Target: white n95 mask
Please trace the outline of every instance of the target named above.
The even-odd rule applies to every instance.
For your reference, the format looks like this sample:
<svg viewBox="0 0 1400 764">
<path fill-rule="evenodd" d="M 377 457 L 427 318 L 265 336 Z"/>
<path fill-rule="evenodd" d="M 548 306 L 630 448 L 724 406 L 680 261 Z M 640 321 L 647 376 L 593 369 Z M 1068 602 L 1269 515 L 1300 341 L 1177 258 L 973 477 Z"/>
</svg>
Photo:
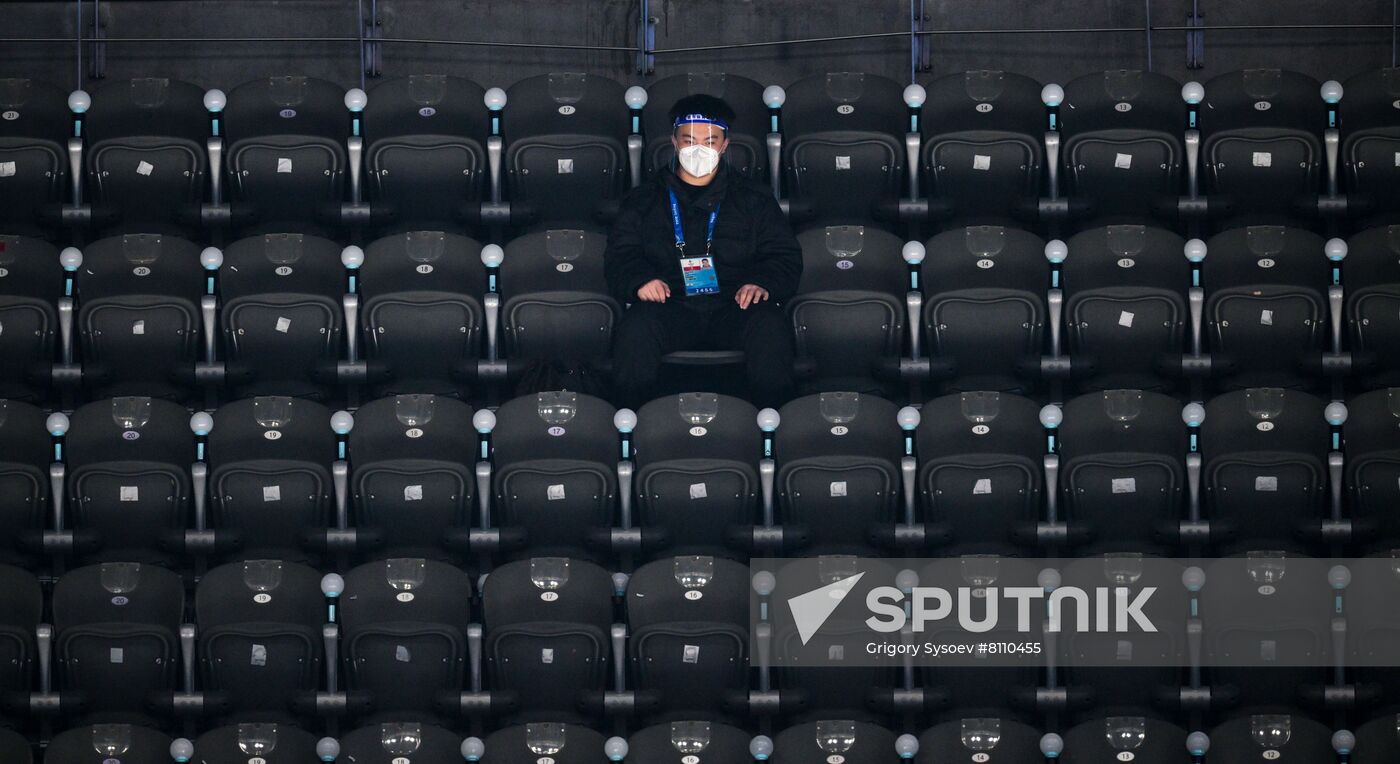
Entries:
<svg viewBox="0 0 1400 764">
<path fill-rule="evenodd" d="M 703 145 L 694 145 L 681 148 L 678 152 L 678 160 L 681 166 L 686 172 L 695 177 L 705 177 L 715 171 L 720 160 L 720 153 L 714 149 Z"/>
</svg>

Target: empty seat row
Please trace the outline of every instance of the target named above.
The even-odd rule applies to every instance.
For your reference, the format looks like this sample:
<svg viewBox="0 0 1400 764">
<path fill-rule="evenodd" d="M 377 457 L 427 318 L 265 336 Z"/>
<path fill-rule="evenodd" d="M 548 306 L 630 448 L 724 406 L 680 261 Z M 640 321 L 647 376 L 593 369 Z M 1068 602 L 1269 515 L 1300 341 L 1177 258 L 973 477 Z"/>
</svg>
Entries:
<svg viewBox="0 0 1400 764">
<path fill-rule="evenodd" d="M 1185 407 L 1158 392 L 1116 390 L 1079 396 L 1062 408 L 995 391 L 937 397 L 918 409 L 855 393 L 819 393 L 761 413 L 737 398 L 698 392 L 660 398 L 633 414 L 590 396 L 561 391 L 514 398 L 494 412 L 445 397 L 406 395 L 372 401 L 352 416 L 304 399 L 264 396 L 228 403 L 210 415 L 149 397 L 120 397 L 86 404 L 70 417 L 11 401 L 0 407 L 7 542 L 0 558 L 25 565 L 133 561 L 166 565 L 273 557 L 338 568 L 348 559 L 421 556 L 457 561 L 557 554 L 595 560 L 687 553 L 745 557 L 758 551 L 833 554 L 966 553 L 1074 549 L 1082 552 L 1204 550 L 1214 553 L 1263 548 L 1384 550 L 1397 544 L 1395 419 L 1400 393 L 1395 388 L 1358 395 L 1347 405 L 1280 388 L 1249 388 Z"/>
<path fill-rule="evenodd" d="M 188 230 L 208 225 L 323 233 L 344 226 L 432 225 L 467 232 L 485 225 L 605 224 L 624 190 L 670 160 L 666 109 L 683 94 L 704 93 L 726 98 L 737 112 L 732 163 L 741 173 L 770 182 L 796 221 L 897 225 L 900 221 L 1064 223 L 1152 217 L 1276 224 L 1291 217 L 1382 220 L 1396 212 L 1391 162 L 1395 69 L 1362 74 L 1343 85 L 1276 68 L 1225 73 L 1200 86 L 1141 71 L 1109 71 L 1046 87 L 1024 75 L 995 71 L 957 73 L 904 89 L 892 80 L 856 71 L 811 75 L 784 89 L 725 74 L 680 74 L 641 89 L 586 73 L 557 73 L 528 78 L 503 91 L 447 75 L 417 75 L 381 82 L 369 93 L 301 75 L 252 80 L 225 94 L 164 77 L 112 82 L 89 96 L 26 79 L 0 80 L 0 105 L 6 109 L 0 183 L 6 222 L 28 230 L 85 225 L 102 232 L 152 225 Z M 863 188 L 869 205 L 852 205 L 847 188 Z"/>
<path fill-rule="evenodd" d="M 1024 392 L 1068 384 L 1083 391 L 1126 387 L 1159 390 L 1272 386 L 1304 388 L 1390 385 L 1400 376 L 1390 347 L 1400 338 L 1395 306 L 1400 299 L 1400 225 L 1369 229 L 1344 242 L 1290 227 L 1248 226 L 1190 242 L 1160 228 L 1117 224 L 1048 242 L 1019 229 L 991 225 L 951 229 L 920 244 L 865 226 L 827 226 L 802 233 L 804 270 L 797 295 L 788 304 L 805 391 L 846 389 L 891 394 L 902 380 L 950 391 L 983 389 Z M 503 248 L 442 231 L 413 231 L 381 238 L 363 249 L 293 232 L 241 238 L 222 251 L 163 234 L 130 233 L 59 251 L 39 239 L 0 236 L 0 350 L 6 362 L 0 389 L 10 398 L 35 401 L 53 386 L 95 397 L 132 394 L 186 400 L 198 390 L 331 398 L 348 385 L 380 395 L 408 392 L 479 398 L 494 384 L 509 383 L 534 361 L 603 364 L 621 308 L 603 279 L 603 237 L 580 230 L 551 229 L 515 238 Z"/>
</svg>

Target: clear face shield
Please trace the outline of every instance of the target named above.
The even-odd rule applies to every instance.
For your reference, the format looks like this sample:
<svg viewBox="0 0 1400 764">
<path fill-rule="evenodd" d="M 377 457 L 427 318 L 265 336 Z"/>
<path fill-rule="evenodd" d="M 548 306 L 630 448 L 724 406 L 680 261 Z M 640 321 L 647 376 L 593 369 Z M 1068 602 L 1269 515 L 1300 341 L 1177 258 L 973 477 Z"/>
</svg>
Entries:
<svg viewBox="0 0 1400 764">
<path fill-rule="evenodd" d="M 698 178 L 707 177 L 717 170 L 721 156 L 727 147 L 726 128 L 721 124 L 700 114 L 683 115 L 675 124 L 672 138 L 680 168 L 688 175 Z"/>
</svg>

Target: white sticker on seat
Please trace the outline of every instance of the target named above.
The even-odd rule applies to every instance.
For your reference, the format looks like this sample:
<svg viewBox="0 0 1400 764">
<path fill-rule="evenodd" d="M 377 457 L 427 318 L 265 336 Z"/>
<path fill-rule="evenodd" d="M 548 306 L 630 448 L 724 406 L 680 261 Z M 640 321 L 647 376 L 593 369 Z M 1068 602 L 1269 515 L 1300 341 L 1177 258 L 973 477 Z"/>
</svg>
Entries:
<svg viewBox="0 0 1400 764">
<path fill-rule="evenodd" d="M 1261 325 L 1269 326 L 1273 325 L 1273 310 L 1263 309 L 1265 310 L 1261 310 L 1260 319 Z"/>
<path fill-rule="evenodd" d="M 290 158 L 277 158 L 277 173 L 282 174 L 289 174 L 293 172 L 292 161 Z"/>
<path fill-rule="evenodd" d="M 975 483 L 973 489 L 973 494 L 977 495 L 992 494 L 992 484 L 990 478 L 980 478 Z"/>
<path fill-rule="evenodd" d="M 574 171 L 574 160 L 570 158 L 562 158 L 557 160 L 557 174 L 572 174 Z"/>
<path fill-rule="evenodd" d="M 541 648 L 541 664 L 552 664 L 554 661 L 554 648 Z"/>
<path fill-rule="evenodd" d="M 423 485 L 408 485 L 404 487 L 403 495 L 404 501 L 420 501 L 423 497 Z"/>
<path fill-rule="evenodd" d="M 138 320 L 132 323 L 132 335 L 144 335 L 145 331 L 145 320 Z"/>
<path fill-rule="evenodd" d="M 689 486 L 689 495 L 690 499 L 700 499 L 707 498 L 707 488 L 705 483 L 696 483 Z"/>
<path fill-rule="evenodd" d="M 835 157 L 835 165 L 837 170 L 847 170 L 851 169 L 851 156 L 838 156 Z"/>
<path fill-rule="evenodd" d="M 1272 166 L 1272 156 L 1270 152 L 1253 152 L 1252 157 L 1252 162 L 1253 166 L 1267 168 Z"/>
<path fill-rule="evenodd" d="M 683 645 L 683 662 L 689 664 L 698 664 L 700 648 L 699 646 L 691 645 Z"/>
<path fill-rule="evenodd" d="M 566 498 L 565 487 L 563 484 L 554 484 L 547 487 L 547 499 L 551 501 L 558 500 L 562 500 Z"/>
<path fill-rule="evenodd" d="M 139 162 L 136 168 L 137 174 L 144 176 L 150 176 L 154 169 L 153 165 L 143 160 Z"/>
<path fill-rule="evenodd" d="M 1276 492 L 1278 489 L 1278 478 L 1275 476 L 1256 476 L 1255 483 L 1255 490 L 1263 492 Z"/>
<path fill-rule="evenodd" d="M 991 157 L 988 155 L 974 155 L 973 164 L 973 170 L 988 171 L 990 168 L 990 163 Z"/>
<path fill-rule="evenodd" d="M 136 486 L 121 486 L 119 492 L 119 500 L 122 502 L 135 502 L 139 501 L 139 488 Z"/>
<path fill-rule="evenodd" d="M 258 644 L 254 643 L 251 647 L 250 665 L 260 667 L 266 666 L 267 662 L 267 649 L 265 645 Z"/>
<path fill-rule="evenodd" d="M 411 661 L 411 652 L 405 645 L 396 645 L 395 652 L 395 661 L 407 663 Z"/>
<path fill-rule="evenodd" d="M 1119 478 L 1111 479 L 1111 492 L 1115 494 L 1136 493 L 1136 485 L 1135 478 L 1130 477 L 1128 478 Z"/>
<path fill-rule="evenodd" d="M 280 486 L 276 485 L 269 486 L 264 486 L 262 490 L 264 502 L 275 502 L 280 501 Z"/>
<path fill-rule="evenodd" d="M 1126 328 L 1131 328 L 1135 317 L 1134 313 L 1126 311 L 1121 311 L 1118 321 L 1119 325 Z"/>
<path fill-rule="evenodd" d="M 11 177 L 15 175 L 17 170 L 17 166 L 15 161 L 8 161 L 4 162 L 0 162 L 0 177 Z M 1400 166 L 1400 154 L 1397 154 L 1397 165 Z"/>
<path fill-rule="evenodd" d="M 844 645 L 838 644 L 828 646 L 828 660 L 839 661 L 844 661 Z"/>
<path fill-rule="evenodd" d="M 1394 161 L 1396 167 L 1400 167 L 1400 152 L 1396 152 Z M 12 164 L 14 163 L 9 163 Z"/>
<path fill-rule="evenodd" d="M 109 651 L 109 662 L 113 664 L 124 664 L 124 649 L 119 647 L 112 647 Z"/>
<path fill-rule="evenodd" d="M 846 481 L 832 481 L 830 484 L 830 497 L 845 497 L 847 494 L 847 485 Z"/>
<path fill-rule="evenodd" d="M 288 333 L 290 325 L 290 318 L 280 317 L 276 320 L 275 331 L 282 333 Z"/>
<path fill-rule="evenodd" d="M 1131 169 L 1132 160 L 1133 158 L 1131 154 L 1116 153 L 1115 158 L 1114 165 L 1116 169 Z"/>
</svg>

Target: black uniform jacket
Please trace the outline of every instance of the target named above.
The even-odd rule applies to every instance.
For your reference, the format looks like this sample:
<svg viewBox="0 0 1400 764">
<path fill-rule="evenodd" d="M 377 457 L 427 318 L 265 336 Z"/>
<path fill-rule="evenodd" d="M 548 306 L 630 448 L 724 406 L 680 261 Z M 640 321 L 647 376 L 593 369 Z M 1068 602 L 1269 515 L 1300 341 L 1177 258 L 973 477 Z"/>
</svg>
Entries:
<svg viewBox="0 0 1400 764">
<path fill-rule="evenodd" d="M 722 162 L 715 178 L 705 187 L 689 187 L 674 172 L 663 170 L 624 197 L 609 236 L 605 256 L 606 277 L 613 296 L 622 303 L 637 302 L 637 289 L 653 279 L 663 279 L 671 288 L 670 300 L 681 299 L 691 306 L 703 309 L 717 307 L 731 301 L 739 287 L 752 283 L 769 291 L 771 301 L 783 301 L 795 294 L 802 269 L 801 249 L 771 191 L 733 172 Z M 686 298 L 675 240 L 668 190 L 674 188 L 680 207 L 687 257 L 704 257 L 710 212 L 719 206 L 711 253 L 721 292 Z"/>
</svg>

